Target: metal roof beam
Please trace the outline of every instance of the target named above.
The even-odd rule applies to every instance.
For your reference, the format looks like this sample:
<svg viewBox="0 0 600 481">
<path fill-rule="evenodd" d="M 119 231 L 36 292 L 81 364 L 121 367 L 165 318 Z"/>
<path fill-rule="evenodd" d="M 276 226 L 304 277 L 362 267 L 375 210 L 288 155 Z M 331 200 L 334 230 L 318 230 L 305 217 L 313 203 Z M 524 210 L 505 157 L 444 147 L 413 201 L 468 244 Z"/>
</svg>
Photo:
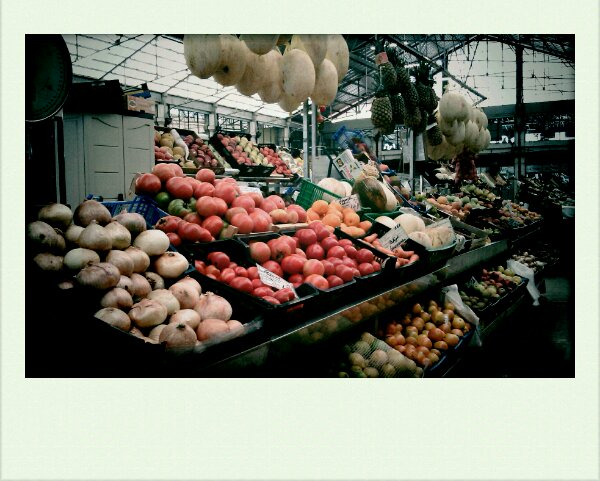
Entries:
<svg viewBox="0 0 600 481">
<path fill-rule="evenodd" d="M 531 50 L 546 54 L 557 58 L 571 62 L 575 61 L 574 53 L 566 52 L 562 53 L 556 50 L 540 47 L 536 45 L 529 41 L 518 41 L 511 38 L 507 35 L 485 35 L 486 38 L 509 45 L 514 46 L 521 46 L 529 50 Z"/>
</svg>

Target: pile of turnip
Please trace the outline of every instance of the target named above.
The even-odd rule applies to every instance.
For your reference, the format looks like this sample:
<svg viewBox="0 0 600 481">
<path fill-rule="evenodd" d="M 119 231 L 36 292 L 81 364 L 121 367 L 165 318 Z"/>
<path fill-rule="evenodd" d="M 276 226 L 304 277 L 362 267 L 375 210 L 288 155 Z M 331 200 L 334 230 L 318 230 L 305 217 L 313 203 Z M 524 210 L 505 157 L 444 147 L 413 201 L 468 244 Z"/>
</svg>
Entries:
<svg viewBox="0 0 600 481">
<path fill-rule="evenodd" d="M 113 217 L 105 205 L 94 200 L 86 200 L 73 211 L 63 204 L 52 204 L 40 209 L 37 220 L 27 225 L 27 239 L 34 265 L 63 289 L 79 290 L 94 294 L 100 305 L 90 307 L 90 312 L 97 310 L 95 317 L 115 327 L 152 343 L 164 343 L 168 349 L 190 349 L 226 335 L 234 336 L 243 333 L 242 323 L 231 319 L 232 310 L 228 300 L 211 293 L 202 294 L 201 284 L 189 277 L 181 278 L 189 266 L 188 260 L 178 252 L 169 250 L 169 237 L 160 230 L 148 229 L 144 217 L 137 213 L 123 211 Z"/>
</svg>

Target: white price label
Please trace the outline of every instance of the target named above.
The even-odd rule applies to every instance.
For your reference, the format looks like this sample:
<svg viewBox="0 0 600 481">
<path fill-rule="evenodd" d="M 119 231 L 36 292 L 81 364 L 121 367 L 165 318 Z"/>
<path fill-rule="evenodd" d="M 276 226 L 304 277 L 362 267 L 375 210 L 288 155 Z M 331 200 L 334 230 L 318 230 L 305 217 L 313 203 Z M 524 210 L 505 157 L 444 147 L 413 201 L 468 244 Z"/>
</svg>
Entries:
<svg viewBox="0 0 600 481">
<path fill-rule="evenodd" d="M 380 238 L 380 242 L 383 247 L 392 250 L 399 246 L 403 242 L 408 238 L 408 235 L 401 226 L 402 225 L 398 224 L 393 228 L 391 229 L 385 234 Z"/>
<path fill-rule="evenodd" d="M 473 277 L 471 277 L 469 281 L 466 284 L 468 287 L 473 288 L 478 284 L 478 281 Z"/>
<path fill-rule="evenodd" d="M 262 265 L 257 265 L 258 274 L 261 281 L 264 284 L 268 286 L 273 287 L 278 290 L 285 288 L 291 288 L 294 292 L 295 297 L 297 297 L 294 289 L 292 284 L 286 281 L 282 278 L 276 274 L 261 266 Z"/>
<path fill-rule="evenodd" d="M 352 195 L 345 197 L 342 198 L 338 200 L 342 207 L 346 207 L 351 208 L 356 211 L 357 211 L 361 210 L 361 206 L 359 198 L 357 194 L 352 194 Z"/>
<path fill-rule="evenodd" d="M 451 229 L 453 233 L 454 232 L 452 224 L 450 219 L 446 218 L 428 225 L 425 230 L 429 230 L 440 227 L 447 227 Z"/>
</svg>

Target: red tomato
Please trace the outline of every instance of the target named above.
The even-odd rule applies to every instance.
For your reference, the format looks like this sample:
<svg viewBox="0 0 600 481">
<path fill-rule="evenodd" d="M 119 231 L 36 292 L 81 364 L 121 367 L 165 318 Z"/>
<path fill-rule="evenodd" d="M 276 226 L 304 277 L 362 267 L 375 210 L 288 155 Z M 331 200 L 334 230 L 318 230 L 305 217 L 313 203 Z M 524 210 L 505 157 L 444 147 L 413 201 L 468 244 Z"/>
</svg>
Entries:
<svg viewBox="0 0 600 481">
<path fill-rule="evenodd" d="M 370 274 L 374 273 L 374 269 L 372 264 L 370 263 L 365 262 L 358 265 L 358 272 L 359 270 L 361 276 L 369 275 Z"/>
<path fill-rule="evenodd" d="M 168 231 L 167 236 L 169 239 L 170 244 L 174 246 L 174 247 L 178 247 L 180 246 L 182 242 L 180 237 L 179 236 L 179 235 L 174 232 L 169 232 Z"/>
<path fill-rule="evenodd" d="M 320 244 L 324 249 L 327 253 L 331 247 L 338 246 L 339 244 L 337 240 L 332 236 L 328 237 L 327 237 L 320 242 Z"/>
<path fill-rule="evenodd" d="M 249 278 L 248 273 L 246 268 L 239 266 L 238 266 L 234 269 L 236 276 L 241 277 L 245 277 Z"/>
<path fill-rule="evenodd" d="M 322 276 L 325 271 L 323 264 L 318 260 L 314 259 L 310 259 L 304 262 L 303 271 L 303 275 L 307 277 L 314 274 Z"/>
<path fill-rule="evenodd" d="M 330 276 L 334 274 L 335 274 L 335 265 L 329 260 L 325 260 L 327 259 L 321 261 L 325 269 L 324 276 Z"/>
<path fill-rule="evenodd" d="M 197 171 L 195 178 L 198 180 L 202 182 L 206 182 L 212 184 L 214 183 L 215 179 L 215 172 L 210 169 L 204 168 Z"/>
<path fill-rule="evenodd" d="M 151 173 L 145 173 L 136 179 L 135 184 L 135 193 L 139 195 L 149 195 L 153 196 L 157 194 L 162 188 L 162 184 L 160 178 L 155 175 Z"/>
<path fill-rule="evenodd" d="M 343 247 L 345 251 L 347 256 L 352 259 L 355 259 L 358 251 L 357 250 L 353 245 L 343 245 Z"/>
<path fill-rule="evenodd" d="M 170 164 L 163 163 L 159 163 L 154 166 L 151 172 L 158 177 L 162 181 L 160 182 L 166 183 L 168 179 L 176 176 L 176 172 L 172 169 Z"/>
<path fill-rule="evenodd" d="M 245 213 L 239 213 L 234 215 L 231 219 L 231 225 L 238 227 L 238 232 L 241 234 L 247 234 L 253 232 L 254 224 L 251 217 Z"/>
<path fill-rule="evenodd" d="M 234 207 L 241 207 L 245 209 L 248 214 L 252 213 L 256 206 L 254 200 L 251 196 L 245 194 L 239 196 L 232 201 L 231 206 Z"/>
<path fill-rule="evenodd" d="M 216 211 L 215 202 L 214 198 L 206 196 L 199 198 L 196 202 L 196 210 L 199 215 L 206 218 L 214 215 Z"/>
<path fill-rule="evenodd" d="M 206 272 L 206 265 L 204 262 L 199 260 L 195 260 L 194 262 L 194 266 L 196 270 L 202 274 L 205 274 Z"/>
<path fill-rule="evenodd" d="M 194 187 L 193 194 L 195 198 L 199 199 L 206 196 L 210 197 L 214 196 L 215 188 L 211 183 L 201 182 Z"/>
<path fill-rule="evenodd" d="M 309 259 L 316 259 L 320 260 L 324 258 L 325 254 L 325 251 L 321 245 L 317 243 L 316 243 L 309 245 L 306 249 L 306 257 Z"/>
<path fill-rule="evenodd" d="M 259 279 L 258 270 L 255 266 L 254 266 L 247 268 L 248 273 L 248 277 L 252 280 Z"/>
<path fill-rule="evenodd" d="M 335 275 L 330 275 L 325 279 L 328 281 L 330 288 L 336 287 L 340 285 L 344 284 L 344 281 L 339 277 Z"/>
<path fill-rule="evenodd" d="M 183 199 L 187 201 L 192 197 L 194 190 L 191 184 L 186 181 L 183 177 L 173 177 L 168 179 L 165 185 L 167 191 L 175 198 Z"/>
<path fill-rule="evenodd" d="M 291 254 L 283 258 L 281 262 L 281 267 L 284 273 L 289 275 L 298 274 L 302 272 L 305 259 L 300 256 L 296 254 Z"/>
<path fill-rule="evenodd" d="M 185 221 L 196 224 L 201 226 L 202 224 L 202 220 L 200 216 L 196 213 L 189 213 L 182 219 Z"/>
<path fill-rule="evenodd" d="M 213 237 L 217 237 L 221 231 L 224 225 L 223 220 L 219 217 L 215 215 L 211 215 L 206 218 L 202 222 L 202 227 L 209 231 Z"/>
<path fill-rule="evenodd" d="M 265 286 L 264 285 L 260 279 L 261 278 L 250 278 L 253 285 L 254 289 L 261 287 Z"/>
<path fill-rule="evenodd" d="M 215 197 L 213 197 L 213 201 L 215 209 L 214 215 L 216 215 L 220 217 L 224 216 L 228 209 L 227 203 L 222 199 Z"/>
<path fill-rule="evenodd" d="M 259 297 L 274 296 L 274 290 L 267 286 L 262 286 L 254 289 L 253 294 L 254 296 Z"/>
<path fill-rule="evenodd" d="M 207 276 L 213 275 L 217 280 L 218 279 L 220 278 L 220 271 L 216 266 L 212 265 L 207 265 L 205 269 L 205 272 Z"/>
<path fill-rule="evenodd" d="M 228 284 L 236 277 L 236 273 L 235 273 L 234 269 L 228 268 L 226 268 L 221 271 L 220 280 L 225 283 Z"/>
<path fill-rule="evenodd" d="M 295 297 L 294 293 L 291 288 L 284 288 L 274 292 L 276 293 L 272 296 L 274 297 L 282 303 L 288 302 L 294 299 Z"/>
<path fill-rule="evenodd" d="M 169 215 L 161 218 L 156 222 L 155 228 L 164 232 L 167 233 L 176 231 L 178 226 L 182 219 L 176 216 Z"/>
<path fill-rule="evenodd" d="M 323 276 L 315 274 L 308 276 L 305 280 L 306 283 L 310 284 L 319 289 L 325 290 L 330 288 L 328 287 L 330 287 L 328 282 Z"/>
<path fill-rule="evenodd" d="M 335 257 L 338 258 L 342 259 L 346 254 L 345 249 L 340 245 L 336 246 L 334 246 L 330 248 L 327 252 L 327 258 Z"/>
<path fill-rule="evenodd" d="M 229 285 L 234 288 L 241 291 L 246 293 L 251 294 L 254 290 L 251 280 L 246 277 L 236 277 L 230 281 Z"/>
<path fill-rule="evenodd" d="M 281 277 L 283 277 L 283 271 L 279 263 L 278 263 L 273 260 L 269 260 L 262 264 L 262 267 L 269 270 L 277 275 Z"/>
<path fill-rule="evenodd" d="M 224 269 L 230 266 L 230 259 L 228 255 L 219 251 L 215 251 L 208 254 L 207 259 L 208 261 L 219 269 Z"/>
<path fill-rule="evenodd" d="M 353 269 L 343 264 L 336 267 L 336 275 L 341 278 L 344 282 L 344 283 L 349 282 L 353 279 L 354 276 Z"/>
<path fill-rule="evenodd" d="M 212 239 L 212 237 L 208 231 L 200 226 L 200 225 L 184 221 L 185 222 L 180 223 L 177 230 L 177 234 L 180 236 L 183 241 L 194 242 L 210 242 Z"/>
<path fill-rule="evenodd" d="M 311 229 L 306 228 L 304 229 L 300 229 L 295 233 L 295 237 L 299 240 L 299 247 L 305 248 L 317 242 L 317 233 Z"/>
<path fill-rule="evenodd" d="M 369 250 L 365 248 L 362 248 L 357 251 L 356 255 L 356 259 L 358 263 L 372 262 L 374 259 L 374 254 Z"/>
</svg>

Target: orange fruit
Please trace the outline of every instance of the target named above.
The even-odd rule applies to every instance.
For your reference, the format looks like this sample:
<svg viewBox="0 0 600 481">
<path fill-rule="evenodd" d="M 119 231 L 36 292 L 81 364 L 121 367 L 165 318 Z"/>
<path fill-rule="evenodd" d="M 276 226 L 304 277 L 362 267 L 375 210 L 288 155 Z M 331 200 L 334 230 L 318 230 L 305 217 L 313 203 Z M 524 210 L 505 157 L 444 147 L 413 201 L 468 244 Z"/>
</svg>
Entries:
<svg viewBox="0 0 600 481">
<path fill-rule="evenodd" d="M 330 226 L 334 228 L 339 226 L 341 223 L 341 219 L 336 214 L 330 213 L 328 214 L 327 214 L 323 217 L 322 221 L 325 225 Z"/>
<path fill-rule="evenodd" d="M 322 200 L 316 200 L 311 207 L 312 209 L 320 215 L 324 215 L 327 214 L 329 205 L 326 201 Z"/>
<path fill-rule="evenodd" d="M 321 218 L 321 216 L 316 211 L 311 208 L 310 207 L 307 211 L 307 218 L 308 222 L 310 222 L 316 220 L 320 220 Z"/>
<path fill-rule="evenodd" d="M 339 202 L 334 201 L 329 204 L 329 208 L 330 210 L 334 210 L 338 212 L 342 213 L 343 208 Z"/>
<path fill-rule="evenodd" d="M 356 212 L 352 211 L 353 212 L 348 212 L 344 214 L 344 223 L 348 225 L 348 226 L 352 226 L 357 227 L 360 223 L 360 218 Z"/>
<path fill-rule="evenodd" d="M 365 221 L 360 222 L 359 227 L 365 231 L 365 232 L 369 230 L 372 226 L 372 224 L 369 220 L 365 220 Z"/>
</svg>

